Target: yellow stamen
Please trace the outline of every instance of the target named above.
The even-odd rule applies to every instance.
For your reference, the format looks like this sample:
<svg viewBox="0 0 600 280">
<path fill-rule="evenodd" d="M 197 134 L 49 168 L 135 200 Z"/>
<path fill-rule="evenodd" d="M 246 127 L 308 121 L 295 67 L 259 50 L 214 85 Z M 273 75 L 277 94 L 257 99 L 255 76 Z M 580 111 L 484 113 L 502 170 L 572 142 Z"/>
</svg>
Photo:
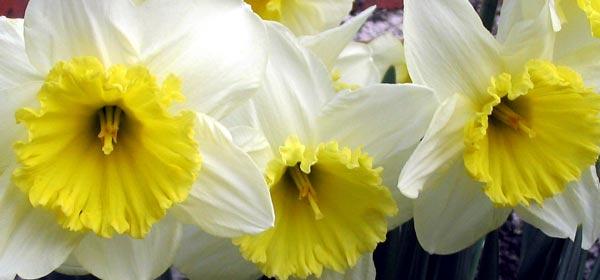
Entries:
<svg viewBox="0 0 600 280">
<path fill-rule="evenodd" d="M 315 219 L 318 220 L 322 219 L 324 216 L 320 210 L 318 206 L 316 196 L 316 192 L 313 187 L 306 173 L 302 172 L 298 166 L 288 168 L 291 177 L 299 191 L 299 199 L 307 198 L 310 205 L 315 215 Z"/>
<path fill-rule="evenodd" d="M 494 119 L 499 121 L 507 125 L 516 130 L 524 132 L 531 138 L 535 137 L 536 134 L 535 131 L 530 128 L 522 117 L 513 111 L 510 107 L 503 103 L 500 103 L 493 107 L 492 115 Z"/>
<path fill-rule="evenodd" d="M 108 155 L 114 150 L 113 143 L 117 144 L 117 138 L 121 116 L 122 110 L 115 106 L 106 106 L 101 109 L 98 112 L 100 123 L 100 131 L 97 138 L 101 138 L 103 145 L 102 150 L 106 156 Z"/>
</svg>

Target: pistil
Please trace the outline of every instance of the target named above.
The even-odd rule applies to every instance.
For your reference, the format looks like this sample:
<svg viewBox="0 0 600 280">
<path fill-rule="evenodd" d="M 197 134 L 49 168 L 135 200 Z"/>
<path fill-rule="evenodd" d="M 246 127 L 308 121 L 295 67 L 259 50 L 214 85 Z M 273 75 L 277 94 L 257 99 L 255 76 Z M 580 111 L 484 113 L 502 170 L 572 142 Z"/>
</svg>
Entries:
<svg viewBox="0 0 600 280">
<path fill-rule="evenodd" d="M 531 138 L 535 137 L 536 134 L 534 130 L 530 128 L 523 118 L 511 109 L 510 107 L 503 103 L 500 103 L 493 107 L 492 115 L 494 119 L 499 121 L 505 124 L 514 129 L 525 133 Z"/>
<path fill-rule="evenodd" d="M 308 201 L 315 215 L 315 219 L 318 220 L 322 219 L 324 216 L 319 208 L 317 203 L 316 192 L 311 183 L 309 179 L 307 174 L 300 170 L 299 166 L 298 166 L 288 168 L 291 177 L 299 191 L 299 199 L 307 198 Z"/>
<path fill-rule="evenodd" d="M 106 156 L 108 155 L 114 150 L 113 143 L 117 144 L 117 138 L 122 111 L 121 109 L 115 106 L 106 106 L 101 109 L 98 112 L 99 119 L 100 123 L 100 131 L 98 136 L 102 141 L 103 145 L 102 150 Z"/>
</svg>

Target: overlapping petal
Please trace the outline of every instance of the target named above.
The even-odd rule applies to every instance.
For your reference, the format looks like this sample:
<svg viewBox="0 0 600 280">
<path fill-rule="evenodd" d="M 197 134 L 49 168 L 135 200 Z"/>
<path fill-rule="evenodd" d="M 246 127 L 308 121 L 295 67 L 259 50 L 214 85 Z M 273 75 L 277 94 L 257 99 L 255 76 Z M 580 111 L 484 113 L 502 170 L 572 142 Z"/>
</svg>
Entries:
<svg viewBox="0 0 600 280">
<path fill-rule="evenodd" d="M 409 0 L 405 2 L 404 24 L 405 46 L 407 66 L 412 79 L 416 83 L 427 85 L 433 88 L 442 100 L 454 94 L 463 94 L 474 101 L 478 101 L 483 97 L 488 86 L 490 77 L 497 75 L 503 70 L 503 63 L 499 54 L 500 49 L 498 44 L 491 34 L 484 28 L 478 16 L 468 1 Z"/>
<path fill-rule="evenodd" d="M 257 120 L 259 128 L 264 132 L 265 136 L 270 143 L 284 143 L 286 138 L 290 135 L 296 135 L 304 142 L 311 142 L 313 137 L 310 132 L 314 130 L 314 121 L 322 106 L 333 97 L 333 84 L 327 71 L 318 58 L 313 55 L 310 51 L 299 44 L 293 35 L 278 23 L 268 22 L 267 26 L 269 31 L 270 45 L 270 56 L 263 84 L 252 101 L 255 110 L 248 110 L 244 112 L 254 112 L 256 116 L 247 116 Z M 281 67 L 286 65 L 290 65 L 282 72 Z"/>
<path fill-rule="evenodd" d="M 142 239 L 135 239 L 125 235 L 119 235 L 109 239 L 99 237 L 90 233 L 82 240 L 74 251 L 74 255 L 83 268 L 101 279 L 121 279 L 125 280 L 148 279 L 155 279 L 168 269 L 175 257 L 181 238 L 181 226 L 172 217 L 166 217 L 153 226 L 149 234 Z"/>
<path fill-rule="evenodd" d="M 274 216 L 272 206 L 267 186 L 261 172 L 245 152 L 233 144 L 230 134 L 216 121 L 206 115 L 199 115 L 197 135 L 203 160 L 202 170 L 190 192 L 187 200 L 174 206 L 173 213 L 182 221 L 192 224 L 196 224 L 209 233 L 225 237 L 233 237 L 245 234 L 255 234 L 273 226 Z"/>
<path fill-rule="evenodd" d="M 20 190 L 10 183 L 11 172 L 6 172 L 0 178 L 0 236 L 3 236 L 0 240 L 0 278 L 5 274 L 16 274 L 24 278 L 39 278 L 48 274 L 61 265 L 82 238 L 82 234 L 64 230 L 61 226 L 57 224 L 53 213 L 42 209 L 33 208 L 25 195 Z"/>
<path fill-rule="evenodd" d="M 174 266 L 183 273 L 190 279 L 226 279 L 255 280 L 260 278 L 262 274 L 254 264 L 242 258 L 237 247 L 233 245 L 231 239 L 212 236 L 192 226 L 186 225 L 183 232 L 183 246 L 180 247 Z"/>
<path fill-rule="evenodd" d="M 11 19 L 0 16 L 0 59 L 3 63 L 0 66 L 0 90 L 17 86 L 34 81 L 39 81 L 44 78 L 30 65 L 27 57 L 25 51 L 23 32 L 23 19 Z"/>
<path fill-rule="evenodd" d="M 496 38 L 502 45 L 502 55 L 508 68 L 509 73 L 517 73 L 521 72 L 524 65 L 531 59 L 536 59 L 551 60 L 553 55 L 555 34 L 553 24 L 551 20 L 551 10 L 545 1 L 510 1 L 503 5 Z"/>
<path fill-rule="evenodd" d="M 464 150 L 463 135 L 463 126 L 471 117 L 475 113 L 475 109 L 470 101 L 459 95 L 454 95 L 441 103 L 437 109 L 423 139 L 406 163 L 400 175 L 398 186 L 402 193 L 408 197 L 413 198 L 418 197 L 421 190 L 432 184 L 437 184 L 441 176 L 448 172 L 450 166 L 457 162 L 462 162 L 461 152 Z"/>
<path fill-rule="evenodd" d="M 449 254 L 462 250 L 475 242 L 491 231 L 503 224 L 511 210 L 507 208 L 496 208 L 488 198 L 481 190 L 482 184 L 470 178 L 467 174 L 462 161 L 453 162 L 447 175 L 438 178 L 437 184 L 425 188 L 415 202 L 414 215 L 415 230 L 420 244 L 428 253 Z"/>
<path fill-rule="evenodd" d="M 372 6 L 349 20 L 343 24 L 338 26 L 311 36 L 304 36 L 300 38 L 303 45 L 308 47 L 318 56 L 328 69 L 332 69 L 334 62 L 348 43 L 350 43 L 355 35 L 368 18 L 375 11 L 375 6 Z"/>
<path fill-rule="evenodd" d="M 581 179 L 568 185 L 564 193 L 545 200 L 543 206 L 536 204 L 531 204 L 529 207 L 521 206 L 514 209 L 525 221 L 539 228 L 547 235 L 558 238 L 566 238 L 575 239 L 578 225 L 582 226 L 583 233 L 582 248 L 588 250 L 594 243 L 600 234 L 600 220 L 598 220 L 600 209 L 600 190 L 595 167 L 591 167 L 583 173 Z"/>
</svg>

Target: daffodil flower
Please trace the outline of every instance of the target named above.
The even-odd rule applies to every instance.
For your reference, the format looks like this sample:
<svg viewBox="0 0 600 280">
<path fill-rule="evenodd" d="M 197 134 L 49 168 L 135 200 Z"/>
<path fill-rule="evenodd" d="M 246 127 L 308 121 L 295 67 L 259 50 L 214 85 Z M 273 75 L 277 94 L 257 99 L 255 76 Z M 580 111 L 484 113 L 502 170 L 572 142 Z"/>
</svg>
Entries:
<svg viewBox="0 0 600 280">
<path fill-rule="evenodd" d="M 262 19 L 266 20 L 279 22 L 287 27 L 297 35 L 310 35 L 318 33 L 339 25 L 349 13 L 351 11 L 353 2 L 352 0 L 328 0 L 324 1 L 306 0 L 302 1 L 290 0 L 245 0 Z"/>
<path fill-rule="evenodd" d="M 266 146 L 269 156 L 267 162 L 258 164 L 265 167 L 265 177 L 269 186 L 275 210 L 275 227 L 262 233 L 234 239 L 243 257 L 255 263 L 266 276 L 284 279 L 291 277 L 305 278 L 311 275 L 320 277 L 328 273 L 342 273 L 355 266 L 361 257 L 373 251 L 377 243 L 383 241 L 388 230 L 388 220 L 397 213 L 396 201 L 387 186 L 394 186 L 403 163 L 424 133 L 437 102 L 430 90 L 424 87 L 409 85 L 378 85 L 353 91 L 334 92 L 332 80 L 323 64 L 307 49 L 302 47 L 293 35 L 277 23 L 268 23 L 270 54 L 265 79 L 258 93 L 240 113 L 244 117 L 237 117 L 237 124 L 246 124 L 263 132 L 265 141 L 255 141 L 256 151 Z M 372 261 L 366 257 L 367 265 Z"/>
<path fill-rule="evenodd" d="M 597 86 L 599 81 L 597 75 L 600 64 L 596 58 L 600 53 L 597 48 L 600 47 L 598 38 L 594 38 L 588 21 L 582 5 L 575 1 L 517 1 L 503 6 L 502 13 L 512 15 L 508 21 L 501 18 L 497 39 L 501 42 L 513 41 L 523 44 L 537 44 L 544 42 L 544 51 L 540 52 L 529 48 L 521 49 L 523 56 L 542 55 L 544 59 L 552 59 L 556 64 L 565 65 L 572 68 L 580 74 L 585 85 L 596 86 L 594 90 L 598 92 Z M 585 172 L 579 181 L 571 184 L 563 194 L 555 196 L 546 200 L 543 205 L 533 204 L 528 207 L 516 207 L 515 211 L 523 218 L 549 235 L 554 237 L 575 239 L 577 225 L 583 225 L 583 234 L 582 245 L 583 249 L 589 249 L 600 234 L 600 193 L 595 168 L 591 167 L 589 172 Z M 509 50 L 505 48 L 504 53 L 513 52 L 518 48 L 514 47 Z"/>
<path fill-rule="evenodd" d="M 593 165 L 598 156 L 600 139 L 600 97 L 590 87 L 585 85 L 579 73 L 566 66 L 553 64 L 553 28 L 551 10 L 541 4 L 538 9 L 514 9 L 519 3 L 508 4 L 501 13 L 505 19 L 501 22 L 497 40 L 485 29 L 468 1 L 414 1 L 405 2 L 404 30 L 407 66 L 414 82 L 432 87 L 443 102 L 436 112 L 427 133 L 403 169 L 398 185 L 403 194 L 415 198 L 414 219 L 418 239 L 427 252 L 450 253 L 463 249 L 502 224 L 513 209 L 548 234 L 574 238 L 577 224 L 583 224 L 584 238 L 583 247 L 589 247 L 598 234 L 592 213 L 597 213 L 598 187 Z M 561 218 L 551 226 L 553 216 Z"/>
<path fill-rule="evenodd" d="M 356 42 L 352 41 L 354 36 L 367 19 L 374 11 L 376 7 L 372 6 L 339 26 L 335 27 L 314 35 L 300 36 L 301 43 L 310 48 L 316 56 L 320 58 L 327 68 L 333 80 L 336 92 L 347 89 L 354 90 L 368 85 L 380 83 L 386 71 L 392 65 L 396 67 L 397 83 L 409 82 L 408 74 L 404 60 L 404 50 L 402 42 L 390 34 L 379 37 L 368 43 Z"/>
<path fill-rule="evenodd" d="M 274 218 L 268 190 L 261 173 L 249 156 L 234 144 L 228 131 L 216 121 L 247 100 L 258 87 L 266 65 L 266 33 L 262 22 L 242 1 L 186 1 L 178 2 L 151 0 L 138 4 L 124 0 L 94 1 L 55 1 L 31 0 L 24 21 L 0 18 L 0 93 L 2 97 L 0 135 L 0 278 L 39 278 L 64 264 L 63 271 L 77 271 L 77 265 L 101 278 L 114 279 L 154 279 L 171 265 L 181 237 L 181 222 L 193 224 L 212 234 L 229 237 L 258 233 L 271 226 Z"/>
<path fill-rule="evenodd" d="M 337 90 L 341 90 L 345 88 L 357 88 L 381 82 L 390 66 L 394 66 L 395 70 L 395 83 L 405 83 L 410 82 L 404 58 L 404 48 L 402 42 L 397 38 L 390 34 L 386 34 L 374 39 L 370 43 L 354 42 L 350 42 L 343 50 L 337 58 L 332 71 L 334 75 L 334 81 Z"/>
</svg>

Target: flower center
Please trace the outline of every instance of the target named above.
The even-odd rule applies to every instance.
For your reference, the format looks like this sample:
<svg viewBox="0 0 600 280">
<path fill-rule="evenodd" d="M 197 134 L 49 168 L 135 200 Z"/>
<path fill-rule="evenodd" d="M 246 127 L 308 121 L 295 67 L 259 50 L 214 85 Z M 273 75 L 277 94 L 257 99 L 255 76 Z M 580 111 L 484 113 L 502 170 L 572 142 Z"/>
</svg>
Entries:
<svg viewBox="0 0 600 280">
<path fill-rule="evenodd" d="M 302 171 L 299 166 L 289 167 L 288 171 L 291 177 L 299 191 L 299 195 L 298 199 L 306 198 L 308 201 L 314 213 L 316 221 L 317 220 L 323 219 L 323 215 L 317 204 L 316 192 L 311 183 L 309 179 L 307 174 Z"/>
<path fill-rule="evenodd" d="M 465 126 L 464 133 L 465 140 L 464 163 L 469 175 L 479 181 L 486 183 L 483 189 L 492 202 L 499 206 L 513 207 L 521 203 L 528 206 L 532 199 L 540 204 L 547 198 L 564 191 L 566 184 L 579 178 L 583 169 L 594 163 L 598 157 L 600 140 L 600 96 L 588 88 L 584 87 L 581 77 L 571 69 L 564 67 L 558 67 L 548 62 L 533 60 L 528 62 L 522 75 L 514 76 L 505 73 L 493 78 L 488 91 L 491 100 L 482 106 L 481 111 Z"/>
<path fill-rule="evenodd" d="M 109 155 L 114 150 L 113 141 L 116 145 L 117 141 L 117 136 L 122 113 L 121 109 L 115 106 L 106 106 L 98 111 L 98 115 L 100 124 L 100 131 L 98 136 L 102 141 L 103 146 L 102 149 L 105 155 Z"/>
<path fill-rule="evenodd" d="M 281 0 L 244 0 L 251 6 L 253 11 L 257 14 L 263 19 L 265 20 L 280 21 L 281 17 L 281 5 L 282 7 Z"/>
<path fill-rule="evenodd" d="M 38 94 L 41 109 L 21 108 L 16 113 L 17 121 L 26 125 L 29 131 L 28 140 L 15 143 L 14 148 L 20 166 L 15 169 L 12 179 L 19 188 L 27 194 L 32 205 L 54 211 L 57 215 L 58 223 L 67 229 L 75 231 L 92 231 L 101 237 L 112 237 L 115 233 L 128 234 L 136 238 L 142 238 L 150 229 L 152 225 L 164 217 L 167 209 L 186 198 L 200 168 L 200 158 L 196 142 L 193 137 L 195 117 L 193 112 L 185 110 L 174 116 L 166 110 L 174 100 L 183 100 L 180 92 L 181 82 L 173 75 L 167 76 L 161 88 L 147 67 L 116 65 L 106 70 L 98 59 L 91 57 L 80 57 L 67 62 L 59 62 L 51 70 Z"/>
<path fill-rule="evenodd" d="M 508 103 L 507 99 L 506 102 L 502 102 L 494 106 L 492 113 L 493 120 L 498 121 L 508 126 L 517 131 L 524 133 L 530 137 L 530 138 L 535 137 L 535 132 L 529 127 L 524 119 L 518 114 L 513 111 L 506 103 Z"/>
<path fill-rule="evenodd" d="M 266 171 L 266 179 L 269 184 L 275 212 L 275 226 L 259 235 L 245 236 L 234 240 L 244 257 L 257 264 L 266 276 L 286 279 L 291 276 L 305 278 L 313 274 L 319 278 L 324 267 L 343 273 L 347 269 L 355 265 L 361 255 L 374 250 L 377 243 L 384 240 L 387 229 L 387 217 L 394 215 L 397 211 L 396 205 L 388 189 L 380 184 L 382 168 L 372 168 L 373 159 L 359 149 L 340 148 L 336 142 L 321 143 L 314 147 L 305 146 L 294 136 L 289 136 L 284 146 L 279 147 L 280 155 L 270 162 Z"/>
</svg>

